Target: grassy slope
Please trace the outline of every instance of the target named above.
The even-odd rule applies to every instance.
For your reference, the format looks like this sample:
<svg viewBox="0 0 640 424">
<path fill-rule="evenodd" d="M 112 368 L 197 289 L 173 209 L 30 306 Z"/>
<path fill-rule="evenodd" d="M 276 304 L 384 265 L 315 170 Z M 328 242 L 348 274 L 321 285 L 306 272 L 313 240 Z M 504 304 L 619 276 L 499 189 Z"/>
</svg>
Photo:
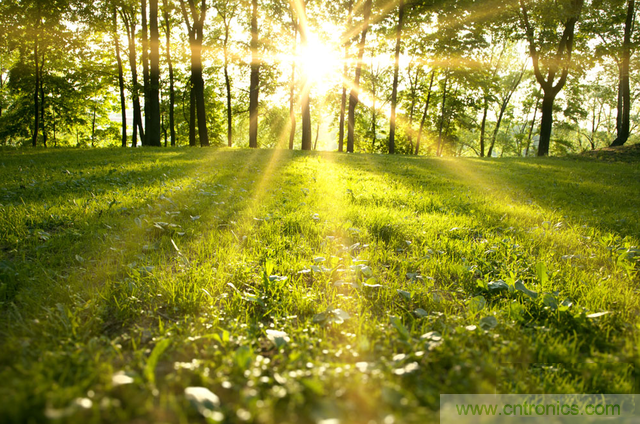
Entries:
<svg viewBox="0 0 640 424">
<path fill-rule="evenodd" d="M 436 420 L 440 393 L 637 392 L 638 340 L 638 247 L 640 238 L 640 168 L 634 163 L 602 163 L 586 159 L 504 160 L 432 159 L 271 151 L 141 150 L 3 152 L 0 169 L 0 282 L 0 422 L 39 422 L 46 416 L 72 422 L 192 422 L 200 416 L 184 397 L 186 386 L 206 386 L 221 398 L 213 418 L 264 423 L 311 422 L 339 417 L 350 423 L 380 422 L 392 415 L 398 423 Z M 121 385 L 112 376 L 122 370 L 133 379 Z M 523 286 L 538 293 L 536 300 L 517 288 Z M 275 339 L 267 330 L 287 332 Z"/>
</svg>

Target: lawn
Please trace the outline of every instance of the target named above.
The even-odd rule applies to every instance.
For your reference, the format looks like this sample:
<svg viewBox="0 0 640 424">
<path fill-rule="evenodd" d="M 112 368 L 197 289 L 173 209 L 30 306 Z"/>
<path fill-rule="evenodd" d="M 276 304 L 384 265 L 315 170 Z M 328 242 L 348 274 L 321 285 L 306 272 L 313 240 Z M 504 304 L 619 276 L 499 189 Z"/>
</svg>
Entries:
<svg viewBox="0 0 640 424">
<path fill-rule="evenodd" d="M 440 393 L 639 393 L 640 167 L 637 162 L 604 162 L 588 158 L 500 159 L 435 159 L 378 155 L 180 148 L 176 149 L 48 150 L 1 151 L 0 162 L 0 422 L 34 422 L 49 420 L 78 423 L 240 422 L 271 423 L 424 423 L 437 421 Z"/>
</svg>

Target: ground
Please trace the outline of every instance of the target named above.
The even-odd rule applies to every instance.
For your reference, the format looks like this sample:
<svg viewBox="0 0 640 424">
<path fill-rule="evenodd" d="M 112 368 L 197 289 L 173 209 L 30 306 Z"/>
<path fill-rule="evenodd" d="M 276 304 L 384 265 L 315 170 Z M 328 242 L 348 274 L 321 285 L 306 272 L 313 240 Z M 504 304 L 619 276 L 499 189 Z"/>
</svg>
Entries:
<svg viewBox="0 0 640 424">
<path fill-rule="evenodd" d="M 49 150 L 2 150 L 0 158 L 0 422 L 143 422 L 370 423 L 437 422 L 440 393 L 638 393 L 639 339 L 640 168 L 635 161 L 609 163 L 590 158 L 494 159 L 437 159 L 351 154 L 180 148 L 176 149 Z"/>
</svg>

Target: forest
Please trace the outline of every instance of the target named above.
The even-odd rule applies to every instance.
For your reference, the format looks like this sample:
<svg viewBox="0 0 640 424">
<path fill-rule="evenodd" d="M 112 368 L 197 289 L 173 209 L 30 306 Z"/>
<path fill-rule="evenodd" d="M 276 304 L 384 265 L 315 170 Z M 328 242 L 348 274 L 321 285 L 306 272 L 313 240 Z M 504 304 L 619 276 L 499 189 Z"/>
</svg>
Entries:
<svg viewBox="0 0 640 424">
<path fill-rule="evenodd" d="M 640 420 L 640 168 L 637 6 L 633 0 L 78 0 L 0 0 L 0 423 L 140 424 L 153 423 L 297 424 L 636 423 Z"/>
<path fill-rule="evenodd" d="M 524 156 L 575 153 L 627 142 L 637 125 L 637 60 L 632 56 L 638 41 L 635 1 L 611 0 L 534 1 L 516 0 L 453 0 L 287 1 L 176 0 L 144 1 L 5 0 L 0 7 L 2 42 L 0 49 L 0 142 L 15 146 L 240 146 L 459 156 Z"/>
</svg>

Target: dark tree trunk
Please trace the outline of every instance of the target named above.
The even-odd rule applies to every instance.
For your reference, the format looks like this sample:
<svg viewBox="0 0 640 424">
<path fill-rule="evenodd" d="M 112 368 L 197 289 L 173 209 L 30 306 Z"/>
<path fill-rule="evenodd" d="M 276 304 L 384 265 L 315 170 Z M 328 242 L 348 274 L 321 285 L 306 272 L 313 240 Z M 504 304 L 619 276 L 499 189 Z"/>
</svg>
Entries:
<svg viewBox="0 0 640 424">
<path fill-rule="evenodd" d="M 149 100 L 147 103 L 149 110 L 145 114 L 149 116 L 148 125 L 146 132 L 148 140 L 147 144 L 151 146 L 161 147 L 161 126 L 159 90 L 160 90 L 160 70 L 159 61 L 160 57 L 159 44 L 158 13 L 158 0 L 149 0 L 149 27 L 150 31 L 149 50 L 149 90 L 148 88 Z"/>
<path fill-rule="evenodd" d="M 391 104 L 390 125 L 390 129 L 388 146 L 389 154 L 395 154 L 396 115 L 397 97 L 399 74 L 399 60 L 401 48 L 403 22 L 404 18 L 404 0 L 399 0 L 399 8 L 398 23 L 396 37 L 394 71 L 392 91 Z"/>
<path fill-rule="evenodd" d="M 535 125 L 537 113 L 540 105 L 540 100 L 538 97 L 534 110 L 534 112 L 529 131 L 528 136 L 527 144 L 525 152 L 525 156 L 526 158 L 529 154 L 533 131 Z"/>
<path fill-rule="evenodd" d="M 189 143 L 190 147 L 194 147 L 197 145 L 196 140 L 196 108 L 195 91 L 192 85 L 190 89 L 189 118 Z"/>
<path fill-rule="evenodd" d="M 250 78 L 250 98 L 249 113 L 250 117 L 249 140 L 249 148 L 258 148 L 258 113 L 259 89 L 260 77 L 259 79 L 260 63 L 258 57 L 258 44 L 259 38 L 257 17 L 258 9 L 258 0 L 252 0 L 251 31 L 251 40 L 250 45 L 252 56 Z"/>
<path fill-rule="evenodd" d="M 347 35 L 344 44 L 344 51 L 345 49 L 344 57 L 342 90 L 340 111 L 339 124 L 338 149 L 339 152 L 343 152 L 344 148 L 344 137 L 345 117 L 347 94 L 347 85 L 345 82 L 347 79 L 348 69 L 349 49 L 351 45 L 351 37 Z M 353 12 L 353 1 L 349 1 L 349 9 L 347 21 L 347 34 L 351 31 Z"/>
<path fill-rule="evenodd" d="M 420 150 L 420 144 L 422 136 L 423 131 L 428 113 L 434 79 L 435 74 L 435 70 L 432 70 L 431 73 L 430 81 L 427 98 L 421 121 L 416 143 L 415 151 L 415 155 L 418 155 Z"/>
<path fill-rule="evenodd" d="M 296 128 L 296 119 L 294 105 L 295 107 L 295 83 L 296 63 L 293 59 L 291 67 L 291 78 L 290 83 L 289 104 L 290 127 L 289 136 L 289 149 L 292 150 L 294 149 L 294 143 Z M 294 29 L 294 54 L 296 49 L 297 43 L 297 36 L 298 32 L 297 27 L 297 23 L 295 22 L 293 23 Z"/>
<path fill-rule="evenodd" d="M 95 147 L 95 138 L 96 118 L 96 106 L 94 105 L 92 117 L 92 127 L 91 140 L 91 144 L 92 148 Z"/>
<path fill-rule="evenodd" d="M 224 25 L 225 31 L 223 48 L 224 52 L 224 73 L 226 93 L 227 125 L 227 141 L 228 147 L 232 147 L 233 143 L 233 126 L 232 103 L 232 99 L 231 84 L 229 72 L 229 60 L 228 43 L 230 35 L 230 30 L 229 23 L 225 21 Z"/>
<path fill-rule="evenodd" d="M 139 97 L 140 87 L 138 82 L 137 65 L 137 59 L 135 43 L 135 35 L 136 25 L 133 20 L 133 14 L 129 17 L 124 11 L 121 15 L 125 24 L 127 30 L 129 54 L 129 59 L 132 76 L 132 92 L 133 116 L 132 147 L 137 147 L 138 134 L 140 137 L 141 142 L 144 138 L 144 131 L 142 125 L 141 110 Z"/>
<path fill-rule="evenodd" d="M 120 48 L 118 36 L 117 19 L 117 13 L 115 5 L 112 12 L 113 28 L 113 34 L 118 72 L 118 82 L 120 98 L 121 116 L 122 123 L 121 146 L 123 147 L 127 147 L 127 136 L 126 132 L 127 128 L 126 109 L 126 103 L 124 83 L 124 74 L 122 60 L 120 54 Z"/>
<path fill-rule="evenodd" d="M 319 137 L 320 126 L 321 124 L 320 120 L 318 120 L 317 125 L 315 141 L 313 146 L 313 150 L 317 150 L 317 145 Z"/>
<path fill-rule="evenodd" d="M 484 100 L 483 111 L 483 116 L 481 124 L 480 143 L 480 157 L 484 157 L 485 155 L 485 143 L 486 123 L 489 105 L 488 101 L 488 97 L 485 96 Z"/>
<path fill-rule="evenodd" d="M 189 8 L 191 15 L 190 19 L 184 0 L 180 0 L 181 9 L 189 37 L 191 53 L 191 108 L 193 108 L 195 102 L 195 115 L 197 119 L 198 134 L 201 146 L 206 147 L 210 145 L 209 140 L 206 119 L 204 84 L 202 69 L 202 53 L 203 31 L 207 7 L 206 0 L 202 0 L 200 6 L 200 10 L 196 7 L 195 0 L 188 0 Z M 193 121 L 194 110 L 191 110 L 190 129 L 190 145 L 195 145 L 195 124 Z M 192 18 L 193 24 L 190 23 Z"/>
<path fill-rule="evenodd" d="M 150 84 L 149 61 L 149 40 L 148 33 L 147 10 L 147 0 L 141 0 L 141 17 L 142 37 L 141 41 L 142 51 L 141 56 L 143 72 L 143 83 L 144 105 L 144 136 L 141 137 L 141 144 L 145 146 L 149 145 L 150 111 Z"/>
<path fill-rule="evenodd" d="M 524 75 L 526 63 L 522 66 L 522 70 L 517 79 L 510 88 L 503 100 L 501 104 L 501 107 L 497 121 L 496 126 L 494 130 L 491 144 L 488 152 L 488 156 L 491 157 L 503 117 L 509 104 L 511 98 L 515 92 L 521 81 Z"/>
<path fill-rule="evenodd" d="M 45 97 L 43 76 L 44 72 L 43 73 L 44 68 L 45 58 L 45 50 L 43 47 L 42 56 L 42 60 L 40 64 L 40 68 L 39 72 L 40 74 L 39 78 L 40 84 L 39 91 L 40 89 L 40 97 L 41 99 L 40 106 L 41 122 L 43 146 L 47 148 L 47 136 L 45 118 Z"/>
<path fill-rule="evenodd" d="M 36 31 L 34 45 L 34 55 L 35 69 L 34 71 L 35 81 L 33 98 L 34 100 L 34 127 L 32 137 L 32 144 L 35 148 L 37 144 L 38 133 L 40 124 L 39 119 L 39 87 L 40 83 L 39 78 L 39 69 L 38 46 L 38 35 Z"/>
<path fill-rule="evenodd" d="M 302 129 L 301 150 L 311 150 L 312 146 L 311 142 L 312 134 L 312 128 L 310 108 L 310 96 L 311 84 L 307 72 L 302 72 L 301 79 L 301 93 L 302 125 Z M 308 27 L 305 2 L 303 1 L 299 1 L 295 3 L 296 15 L 297 13 L 300 24 L 300 36 L 302 49 L 306 50 L 308 47 Z"/>
<path fill-rule="evenodd" d="M 355 135 L 355 110 L 359 101 L 360 79 L 362 68 L 362 64 L 366 41 L 366 37 L 369 27 L 369 22 L 372 6 L 372 0 L 366 0 L 364 7 L 364 18 L 362 26 L 362 33 L 358 48 L 358 58 L 356 66 L 354 84 L 349 96 L 348 124 L 347 152 L 354 153 Z"/>
<path fill-rule="evenodd" d="M 174 114 L 175 100 L 174 75 L 171 54 L 171 47 L 170 36 L 171 30 L 169 16 L 169 12 L 166 2 L 163 13 L 166 33 L 166 58 L 168 66 L 169 78 L 169 126 L 171 142 L 171 146 L 176 146 L 175 118 Z"/>
<path fill-rule="evenodd" d="M 555 98 L 555 94 L 554 90 L 549 92 L 545 92 L 542 103 L 542 111 L 541 109 L 542 117 L 540 131 L 540 137 L 537 156 L 548 156 L 549 152 L 551 134 L 552 130 L 553 116 L 553 106 Z"/>
<path fill-rule="evenodd" d="M 441 112 L 441 116 L 439 126 L 439 131 L 437 148 L 436 152 L 437 156 L 441 156 L 442 151 L 443 137 L 443 131 L 445 119 L 446 105 L 447 91 L 447 87 L 449 75 L 447 74 L 445 77 L 443 88 L 442 99 Z"/>
<path fill-rule="evenodd" d="M 618 113 L 621 118 L 618 128 L 617 138 L 612 142 L 611 146 L 620 146 L 625 144 L 629 137 L 630 133 L 630 110 L 631 106 L 630 83 L 630 73 L 631 41 L 631 34 L 634 26 L 635 4 L 635 0 L 628 0 L 628 7 L 625 25 L 624 37 L 620 70 L 620 83 L 619 96 L 622 97 L 622 114 L 618 109 Z"/>
</svg>

